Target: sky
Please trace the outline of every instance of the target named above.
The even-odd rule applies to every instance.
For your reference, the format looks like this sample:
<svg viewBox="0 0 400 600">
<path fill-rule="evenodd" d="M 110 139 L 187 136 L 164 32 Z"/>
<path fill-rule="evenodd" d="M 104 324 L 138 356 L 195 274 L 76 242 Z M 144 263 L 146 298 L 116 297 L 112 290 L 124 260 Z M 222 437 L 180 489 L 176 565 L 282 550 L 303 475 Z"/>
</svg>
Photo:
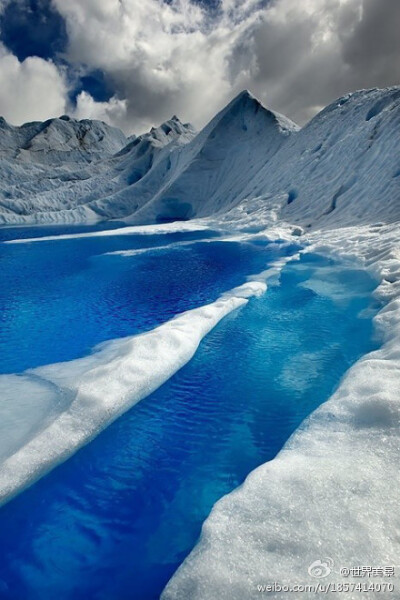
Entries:
<svg viewBox="0 0 400 600">
<path fill-rule="evenodd" d="M 351 90 L 400 84 L 400 0 L 0 0 L 0 114 L 14 125 L 68 114 L 77 118 L 98 118 L 121 128 L 127 133 L 140 133 L 166 120 L 174 114 L 200 128 L 241 90 L 248 89 L 267 106 L 284 114 L 302 125 L 326 105 Z"/>
</svg>

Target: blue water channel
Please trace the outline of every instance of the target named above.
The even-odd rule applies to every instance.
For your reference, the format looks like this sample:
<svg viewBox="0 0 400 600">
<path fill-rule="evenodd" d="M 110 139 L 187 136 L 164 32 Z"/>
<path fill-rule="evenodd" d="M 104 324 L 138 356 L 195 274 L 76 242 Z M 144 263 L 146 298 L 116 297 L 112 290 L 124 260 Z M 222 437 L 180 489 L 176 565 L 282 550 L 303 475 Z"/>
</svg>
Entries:
<svg viewBox="0 0 400 600">
<path fill-rule="evenodd" d="M 371 294 L 375 284 L 360 268 L 308 254 L 284 267 L 279 284 L 270 286 L 266 294 L 227 316 L 203 341 L 193 359 L 156 392 L 138 404 L 62 465 L 0 509 L 0 599 L 11 600 L 156 600 L 171 576 L 196 543 L 203 522 L 218 499 L 239 485 L 253 468 L 273 458 L 304 418 L 331 395 L 346 370 L 363 354 L 373 349 Z M 0 344 L 3 374 L 86 355 L 95 343 L 150 329 L 183 311 L 215 300 L 221 293 L 245 281 L 246 276 L 263 270 L 273 259 L 296 251 L 295 245 L 219 241 L 215 231 L 161 235 L 96 237 L 21 244 L 1 244 L 2 272 L 0 298 L 2 325 Z M 150 251 L 130 256 L 106 253 L 145 247 Z"/>
</svg>

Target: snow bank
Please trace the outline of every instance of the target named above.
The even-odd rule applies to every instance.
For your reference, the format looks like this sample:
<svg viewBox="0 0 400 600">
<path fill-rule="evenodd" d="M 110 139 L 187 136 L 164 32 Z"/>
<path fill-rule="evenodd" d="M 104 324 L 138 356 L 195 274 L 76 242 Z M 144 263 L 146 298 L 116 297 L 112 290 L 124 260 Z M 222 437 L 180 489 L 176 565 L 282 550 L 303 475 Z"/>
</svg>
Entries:
<svg viewBox="0 0 400 600">
<path fill-rule="evenodd" d="M 262 281 L 250 281 L 222 295 L 216 302 L 186 312 L 147 333 L 100 344 L 92 355 L 73 361 L 45 366 L 18 375 L 7 375 L 0 377 L 0 389 L 3 393 L 0 456 L 4 460 L 0 465 L 0 503 L 4 503 L 16 494 L 73 453 L 129 408 L 155 390 L 191 359 L 201 340 L 224 316 L 247 303 L 249 298 L 265 293 L 266 283 Z"/>
<path fill-rule="evenodd" d="M 209 224 L 199 220 L 194 221 L 182 222 L 177 222 L 155 225 L 129 226 L 116 229 L 104 230 L 89 232 L 74 234 L 66 234 L 50 236 L 46 236 L 33 238 L 22 238 L 4 241 L 9 244 L 47 241 L 54 241 L 72 239 L 98 237 L 128 235 L 160 235 L 174 233 L 184 233 L 200 231 L 205 231 L 209 229 Z"/>
<path fill-rule="evenodd" d="M 113 256 L 130 257 L 150 253 L 190 246 L 199 243 L 245 243 L 248 241 L 252 241 L 253 237 L 244 234 L 242 235 L 234 235 L 226 237 L 210 238 L 205 237 L 200 239 L 177 242 L 159 246 L 152 246 L 144 248 L 140 248 L 129 250 L 123 250 L 113 251 L 105 253 L 108 256 Z M 274 267 L 263 272 L 253 276 L 249 276 L 250 280 L 260 281 L 260 280 L 264 281 L 264 276 L 267 278 L 273 274 L 279 273 L 284 264 L 286 264 L 286 259 L 274 261 Z M 195 224 L 197 220 L 194 220 L 190 223 Z"/>
<path fill-rule="evenodd" d="M 340 568 L 396 566 L 398 576 L 398 558 L 400 551 L 400 520 L 398 510 L 400 499 L 400 481 L 398 470 L 400 438 L 400 250 L 397 225 L 377 225 L 315 232 L 303 238 L 310 246 L 305 250 L 356 258 L 381 282 L 375 293 L 376 302 L 385 304 L 374 320 L 383 342 L 382 348 L 364 357 L 349 370 L 336 393 L 306 420 L 275 459 L 252 472 L 243 485 L 217 502 L 203 527 L 200 542 L 169 583 L 162 596 L 162 600 L 212 600 L 216 599 L 243 600 L 260 597 L 260 587 L 278 582 L 282 585 L 301 585 L 385 582 L 398 586 L 398 580 L 391 578 L 358 579 L 341 575 Z M 321 580 L 310 575 L 308 569 L 316 561 L 327 562 L 332 572 Z M 359 592 L 336 592 L 331 589 L 323 597 L 349 599 L 361 596 Z M 367 599 L 394 598 L 393 592 L 371 591 L 361 593 Z M 268 597 L 280 599 L 285 595 L 282 591 L 268 591 Z M 303 591 L 300 595 L 305 598 L 315 598 L 315 591 Z"/>
</svg>

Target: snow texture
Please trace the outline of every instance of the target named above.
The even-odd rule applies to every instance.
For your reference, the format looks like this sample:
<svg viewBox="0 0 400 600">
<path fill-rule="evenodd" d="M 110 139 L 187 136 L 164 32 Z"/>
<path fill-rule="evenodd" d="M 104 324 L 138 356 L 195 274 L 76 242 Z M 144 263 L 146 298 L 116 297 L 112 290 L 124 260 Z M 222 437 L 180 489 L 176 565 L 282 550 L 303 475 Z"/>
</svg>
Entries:
<svg viewBox="0 0 400 600">
<path fill-rule="evenodd" d="M 169 178 L 170 164 L 169 157 L 173 149 L 188 142 L 195 134 L 190 124 L 184 125 L 175 117 L 148 133 L 127 139 L 122 132 L 99 121 L 77 121 L 65 116 L 42 123 L 27 124 L 20 127 L 13 127 L 1 120 L 0 153 L 0 223 L 11 224 L 73 223 L 92 222 L 125 216 L 133 212 L 157 192 L 161 182 Z"/>
</svg>

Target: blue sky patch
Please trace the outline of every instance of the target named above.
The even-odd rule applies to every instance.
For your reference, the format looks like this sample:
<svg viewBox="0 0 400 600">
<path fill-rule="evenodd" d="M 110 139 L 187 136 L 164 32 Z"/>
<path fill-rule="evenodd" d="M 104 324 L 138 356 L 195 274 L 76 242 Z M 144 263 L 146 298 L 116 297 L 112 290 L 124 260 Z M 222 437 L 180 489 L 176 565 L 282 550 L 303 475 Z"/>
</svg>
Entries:
<svg viewBox="0 0 400 600">
<path fill-rule="evenodd" d="M 65 50 L 68 42 L 65 22 L 61 15 L 52 7 L 49 0 L 15 0 L 8 3 L 0 19 L 1 42 L 21 61 L 30 56 L 36 56 L 46 59 L 55 59 L 57 55 Z"/>
</svg>

